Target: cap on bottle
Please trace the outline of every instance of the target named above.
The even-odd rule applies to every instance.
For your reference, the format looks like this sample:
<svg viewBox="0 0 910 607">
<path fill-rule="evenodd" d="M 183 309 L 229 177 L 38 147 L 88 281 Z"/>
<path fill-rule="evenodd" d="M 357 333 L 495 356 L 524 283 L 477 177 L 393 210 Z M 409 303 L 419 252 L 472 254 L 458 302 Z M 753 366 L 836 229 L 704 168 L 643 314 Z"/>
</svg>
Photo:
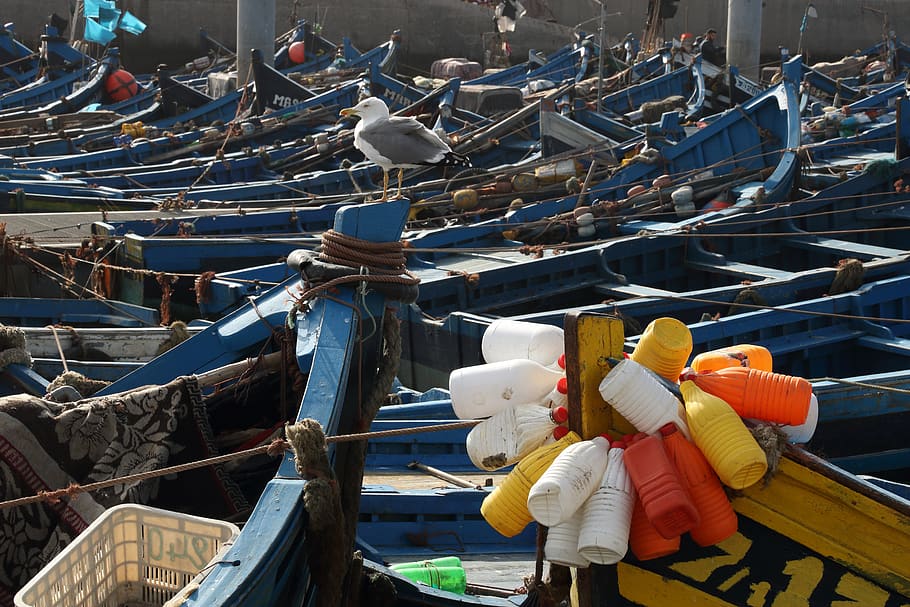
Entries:
<svg viewBox="0 0 910 607">
<path fill-rule="evenodd" d="M 561 377 L 556 384 L 556 389 L 559 393 L 563 394 L 567 394 L 567 378 Z"/>
<path fill-rule="evenodd" d="M 611 442 L 610 447 L 612 449 L 614 448 L 625 449 L 626 445 L 622 440 L 615 440 Z"/>
<path fill-rule="evenodd" d="M 553 436 L 557 441 L 564 437 L 569 433 L 569 429 L 564 426 L 556 426 L 553 431 Z"/>
<path fill-rule="evenodd" d="M 627 445 L 631 445 L 640 441 L 648 437 L 647 433 L 640 432 L 633 435 L 627 435 L 627 439 L 626 441 Z"/>
<path fill-rule="evenodd" d="M 668 436 L 678 431 L 678 428 L 675 422 L 668 422 L 660 427 L 659 431 L 662 436 Z"/>
<path fill-rule="evenodd" d="M 565 371 L 566 367 L 566 359 L 565 352 L 558 357 L 557 362 L 558 366 Z"/>
<path fill-rule="evenodd" d="M 568 419 L 568 411 L 566 407 L 560 406 L 553 409 L 551 413 L 551 417 L 554 422 L 560 424 L 565 423 Z"/>
<path fill-rule="evenodd" d="M 698 372 L 694 371 L 691 367 L 684 368 L 679 377 L 679 382 L 687 381 L 698 375 Z"/>
</svg>

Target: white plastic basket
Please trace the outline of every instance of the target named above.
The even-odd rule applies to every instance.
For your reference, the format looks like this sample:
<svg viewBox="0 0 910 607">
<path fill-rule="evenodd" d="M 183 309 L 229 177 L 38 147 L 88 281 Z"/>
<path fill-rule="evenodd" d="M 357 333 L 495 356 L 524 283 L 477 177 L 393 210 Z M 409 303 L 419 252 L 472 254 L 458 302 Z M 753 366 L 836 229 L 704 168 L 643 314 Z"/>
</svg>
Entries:
<svg viewBox="0 0 910 607">
<path fill-rule="evenodd" d="M 207 565 L 216 560 L 239 533 L 237 526 L 227 522 L 182 514 L 145 506 L 126 504 L 109 508 L 25 585 L 14 597 L 15 607 L 160 607 L 199 575 L 208 572 Z"/>
</svg>

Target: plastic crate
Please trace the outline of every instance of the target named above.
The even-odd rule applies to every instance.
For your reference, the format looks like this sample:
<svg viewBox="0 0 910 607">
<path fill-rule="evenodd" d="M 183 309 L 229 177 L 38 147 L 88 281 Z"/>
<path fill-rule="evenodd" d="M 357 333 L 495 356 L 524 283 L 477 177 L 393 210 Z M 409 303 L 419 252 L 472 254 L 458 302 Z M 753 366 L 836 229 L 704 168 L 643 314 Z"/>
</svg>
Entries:
<svg viewBox="0 0 910 607">
<path fill-rule="evenodd" d="M 110 508 L 94 522 L 36 575 L 15 595 L 15 607 L 160 607 L 196 578 L 201 579 L 210 570 L 206 567 L 218 558 L 240 532 L 237 526 L 227 522 L 182 514 L 145 506 L 126 504 Z"/>
</svg>

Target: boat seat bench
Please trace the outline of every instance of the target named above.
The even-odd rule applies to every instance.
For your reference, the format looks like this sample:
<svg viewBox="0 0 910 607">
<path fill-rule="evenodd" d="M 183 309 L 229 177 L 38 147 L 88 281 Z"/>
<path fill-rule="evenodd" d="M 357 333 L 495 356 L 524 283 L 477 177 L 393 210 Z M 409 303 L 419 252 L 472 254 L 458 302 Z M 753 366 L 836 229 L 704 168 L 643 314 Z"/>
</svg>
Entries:
<svg viewBox="0 0 910 607">
<path fill-rule="evenodd" d="M 853 242 L 830 238 L 818 237 L 807 237 L 798 236 L 785 238 L 785 242 L 789 246 L 806 250 L 815 250 L 829 254 L 833 252 L 843 256 L 851 256 L 866 260 L 895 257 L 906 254 L 906 251 L 884 247 Z"/>
<path fill-rule="evenodd" d="M 779 355 L 804 349 L 827 345 L 853 340 L 865 335 L 864 331 L 836 325 L 816 330 L 806 331 L 768 339 L 761 339 L 760 343 L 775 355 Z"/>
<path fill-rule="evenodd" d="M 593 286 L 594 291 L 605 296 L 621 296 L 630 298 L 643 297 L 655 297 L 662 298 L 676 296 L 679 294 L 670 291 L 639 284 L 629 284 L 625 285 L 614 283 L 601 283 Z"/>
<path fill-rule="evenodd" d="M 718 264 L 698 261 L 686 260 L 685 265 L 689 268 L 715 273 L 737 276 L 743 279 L 777 279 L 782 280 L 790 278 L 794 275 L 792 272 L 767 267 L 732 261 L 728 261 Z"/>
<path fill-rule="evenodd" d="M 881 351 L 892 353 L 906 357 L 910 357 L 910 339 L 902 338 L 885 338 L 868 335 L 859 339 L 858 343 L 869 348 Z"/>
</svg>

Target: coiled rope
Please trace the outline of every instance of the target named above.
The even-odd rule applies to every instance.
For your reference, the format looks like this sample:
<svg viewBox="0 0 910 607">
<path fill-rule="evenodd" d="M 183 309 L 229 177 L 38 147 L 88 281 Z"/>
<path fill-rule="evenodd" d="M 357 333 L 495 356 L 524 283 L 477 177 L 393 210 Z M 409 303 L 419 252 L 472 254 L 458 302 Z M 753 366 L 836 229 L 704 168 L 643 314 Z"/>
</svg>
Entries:
<svg viewBox="0 0 910 607">
<path fill-rule="evenodd" d="M 373 242 L 355 238 L 330 229 L 323 233 L 319 256 L 320 261 L 352 268 L 358 272 L 350 275 L 337 277 L 315 286 L 307 288 L 298 298 L 298 304 L 310 300 L 319 293 L 337 285 L 358 282 L 416 285 L 421 281 L 406 268 L 407 261 L 401 241 L 387 242 Z"/>
</svg>

